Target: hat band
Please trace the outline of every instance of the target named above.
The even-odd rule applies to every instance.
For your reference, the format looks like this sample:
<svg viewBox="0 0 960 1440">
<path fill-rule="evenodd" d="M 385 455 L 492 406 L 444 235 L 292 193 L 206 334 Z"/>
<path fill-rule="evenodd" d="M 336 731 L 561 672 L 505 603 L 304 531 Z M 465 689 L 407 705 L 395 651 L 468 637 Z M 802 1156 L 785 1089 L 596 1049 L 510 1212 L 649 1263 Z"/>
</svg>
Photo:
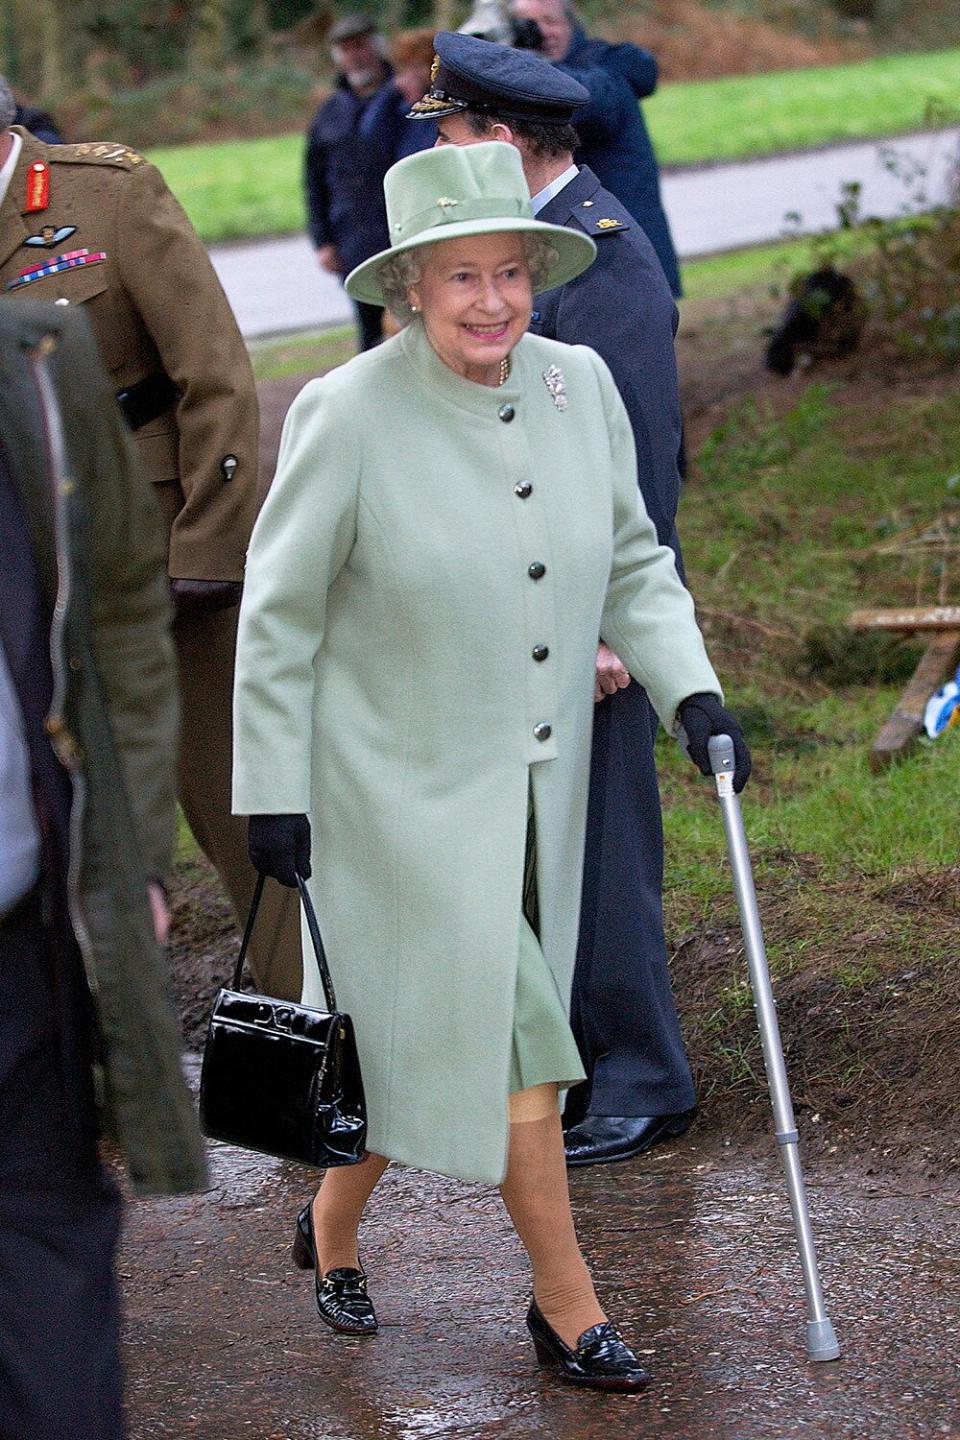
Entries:
<svg viewBox="0 0 960 1440">
<path fill-rule="evenodd" d="M 475 197 L 460 200 L 448 197 L 439 197 L 430 207 L 390 226 L 391 241 L 395 244 L 413 238 L 425 231 L 446 225 L 491 218 L 533 218 L 529 200 L 516 196 L 495 198 Z"/>
</svg>

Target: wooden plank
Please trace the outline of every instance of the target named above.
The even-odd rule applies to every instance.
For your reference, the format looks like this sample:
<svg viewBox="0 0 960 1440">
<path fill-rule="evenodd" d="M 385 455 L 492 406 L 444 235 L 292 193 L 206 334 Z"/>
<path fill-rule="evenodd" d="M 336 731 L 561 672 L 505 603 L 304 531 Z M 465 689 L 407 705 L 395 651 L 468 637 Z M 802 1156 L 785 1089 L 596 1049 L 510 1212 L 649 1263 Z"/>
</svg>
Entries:
<svg viewBox="0 0 960 1440">
<path fill-rule="evenodd" d="M 960 606 L 945 605 L 899 609 L 863 609 L 852 612 L 847 622 L 848 626 L 855 629 L 876 629 L 907 632 L 928 631 L 960 631 Z"/>
<path fill-rule="evenodd" d="M 870 753 L 870 767 L 875 773 L 883 769 L 908 750 L 922 730 L 924 710 L 931 695 L 956 668 L 960 654 L 960 628 L 935 634 L 931 639 L 895 709 L 877 736 Z"/>
</svg>

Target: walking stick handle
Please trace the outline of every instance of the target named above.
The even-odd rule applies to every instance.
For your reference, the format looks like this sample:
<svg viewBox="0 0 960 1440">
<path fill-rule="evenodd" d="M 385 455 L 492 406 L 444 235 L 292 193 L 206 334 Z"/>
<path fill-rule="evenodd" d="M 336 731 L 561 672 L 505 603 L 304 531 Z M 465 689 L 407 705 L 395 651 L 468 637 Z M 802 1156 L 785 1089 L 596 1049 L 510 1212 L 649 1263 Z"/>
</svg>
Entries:
<svg viewBox="0 0 960 1440">
<path fill-rule="evenodd" d="M 727 773 L 732 777 L 735 770 L 735 751 L 732 738 L 726 734 L 720 734 L 711 737 L 708 741 L 708 755 L 712 772 L 716 777 Z"/>
</svg>

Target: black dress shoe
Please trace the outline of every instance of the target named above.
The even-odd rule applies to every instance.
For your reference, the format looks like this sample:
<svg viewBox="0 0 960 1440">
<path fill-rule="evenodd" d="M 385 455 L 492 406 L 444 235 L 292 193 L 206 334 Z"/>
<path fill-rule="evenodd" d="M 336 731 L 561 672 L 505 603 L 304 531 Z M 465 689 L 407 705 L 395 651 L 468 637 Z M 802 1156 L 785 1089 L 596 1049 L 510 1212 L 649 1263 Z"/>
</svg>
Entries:
<svg viewBox="0 0 960 1440">
<path fill-rule="evenodd" d="M 328 1326 L 339 1333 L 355 1335 L 372 1335 L 378 1331 L 378 1323 L 374 1309 L 366 1291 L 367 1279 L 363 1270 L 350 1267 L 338 1267 L 330 1270 L 321 1276 L 317 1273 L 316 1254 L 312 1220 L 312 1205 L 307 1205 L 298 1216 L 292 1253 L 295 1264 L 300 1268 L 314 1270 L 317 1308 L 321 1318 Z"/>
<path fill-rule="evenodd" d="M 532 1338 L 540 1365 L 552 1369 L 568 1383 L 611 1392 L 631 1393 L 644 1388 L 649 1382 L 649 1375 L 609 1321 L 595 1325 L 581 1334 L 575 1349 L 571 1349 L 550 1326 L 534 1301 L 530 1307 L 526 1322 Z"/>
<path fill-rule="evenodd" d="M 617 1117 L 588 1115 L 565 1133 L 565 1152 L 567 1165 L 573 1167 L 627 1159 L 644 1153 L 661 1141 L 680 1136 L 688 1130 L 696 1114 L 696 1106 L 676 1114 L 648 1117 Z"/>
</svg>

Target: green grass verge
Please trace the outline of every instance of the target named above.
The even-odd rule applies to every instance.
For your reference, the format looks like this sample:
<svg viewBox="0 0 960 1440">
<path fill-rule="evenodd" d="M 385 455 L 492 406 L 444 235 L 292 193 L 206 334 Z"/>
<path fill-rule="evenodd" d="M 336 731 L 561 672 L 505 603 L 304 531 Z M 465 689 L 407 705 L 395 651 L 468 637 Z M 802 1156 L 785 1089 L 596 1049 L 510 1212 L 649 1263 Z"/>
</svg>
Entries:
<svg viewBox="0 0 960 1440">
<path fill-rule="evenodd" d="M 900 133 L 924 125 L 931 105 L 943 121 L 960 115 L 960 50 L 881 57 L 857 64 L 727 78 L 714 81 L 665 85 L 644 107 L 661 163 L 667 165 L 759 156 L 841 140 Z M 297 232 L 304 227 L 301 173 L 304 136 L 295 134 L 210 145 L 167 147 L 149 151 L 206 242 Z"/>
<path fill-rule="evenodd" d="M 706 82 L 665 85 L 643 105 L 661 164 L 685 164 L 752 157 L 833 142 L 902 133 L 929 123 L 955 123 L 960 112 L 960 50 L 951 50 L 880 57 L 853 64 L 731 77 Z"/>
<path fill-rule="evenodd" d="M 956 456 L 960 451 L 960 404 L 954 394 L 840 406 L 827 385 L 809 384 L 787 415 L 777 419 L 759 402 L 749 400 L 713 434 L 699 454 L 699 477 L 686 488 L 679 517 L 689 580 L 704 613 L 746 616 L 746 626 L 710 630 L 710 647 L 734 709 L 741 710 L 755 749 L 756 774 L 743 799 L 760 884 L 779 882 L 797 854 L 812 856 L 828 880 L 861 873 L 891 879 L 904 870 L 927 870 L 956 863 L 959 851 L 951 818 L 960 803 L 960 733 L 952 731 L 933 743 L 921 742 L 905 760 L 878 777 L 868 767 L 869 744 L 895 703 L 903 683 L 846 685 L 834 690 L 802 670 L 803 638 L 815 625 L 840 625 L 855 605 L 896 605 L 936 598 L 936 578 L 917 551 L 881 554 L 875 546 L 901 529 L 955 511 Z M 660 751 L 668 842 L 667 888 L 672 924 L 681 928 L 702 919 L 731 887 L 718 815 L 675 745 L 663 739 Z M 749 622 L 757 620 L 781 633 L 773 641 Z"/>
<path fill-rule="evenodd" d="M 302 178 L 303 136 L 285 135 L 252 140 L 170 147 L 148 151 L 148 157 L 157 164 L 205 243 L 237 239 L 293 233 L 305 229 L 305 216 Z"/>
<path fill-rule="evenodd" d="M 685 263 L 682 269 L 684 299 L 691 302 L 723 298 L 741 293 L 775 289 L 779 292 L 793 274 L 811 268 L 816 258 L 817 237 L 802 237 L 716 255 Z M 830 256 L 838 262 L 866 253 L 877 243 L 875 229 L 863 227 L 837 233 L 829 239 Z"/>
</svg>

